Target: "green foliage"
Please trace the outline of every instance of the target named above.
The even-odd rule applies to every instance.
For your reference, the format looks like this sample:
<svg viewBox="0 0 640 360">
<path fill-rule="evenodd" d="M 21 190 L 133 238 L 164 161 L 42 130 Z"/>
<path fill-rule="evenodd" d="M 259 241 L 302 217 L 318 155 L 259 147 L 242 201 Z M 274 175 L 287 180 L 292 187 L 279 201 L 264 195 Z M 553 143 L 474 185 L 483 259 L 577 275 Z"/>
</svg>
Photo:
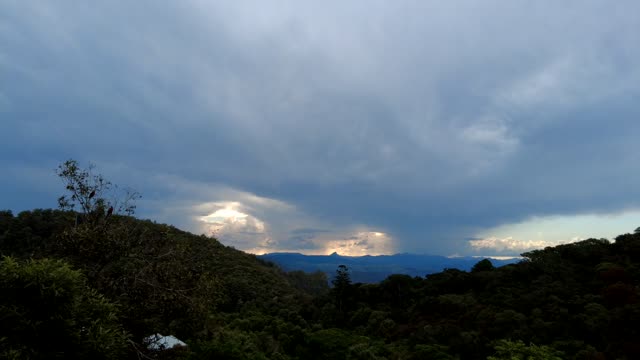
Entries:
<svg viewBox="0 0 640 360">
<path fill-rule="evenodd" d="M 84 276 L 78 271 L 72 270 L 69 265 L 59 260 L 37 260 L 21 263 L 6 256 L 0 263 L 0 316 L 2 323 L 0 330 L 0 357 L 28 359 L 62 358 L 121 359 L 127 344 L 127 336 L 119 324 L 117 307 L 93 290 L 87 287 Z"/>
<path fill-rule="evenodd" d="M 15 215 L 8 212 L 0 213 L 0 252 L 26 258 L 33 256 L 65 259 L 67 270 L 82 275 L 85 289 L 103 301 L 121 304 L 114 326 L 126 329 L 135 343 L 152 333 L 172 334 L 192 345 L 188 351 L 153 354 L 138 346 L 145 356 L 168 358 L 191 357 L 301 359 L 323 358 L 327 352 L 339 358 L 404 359 L 434 358 L 455 359 L 499 358 L 514 353 L 535 354 L 549 350 L 559 351 L 577 358 L 639 358 L 640 335 L 633 329 L 640 320 L 639 266 L 640 234 L 621 235 L 613 244 L 596 239 L 527 253 L 529 260 L 490 270 L 480 265 L 470 272 L 451 269 L 422 278 L 394 274 L 379 284 L 352 284 L 347 268 L 339 268 L 329 292 L 324 274 L 287 273 L 253 256 L 222 245 L 212 238 L 192 235 L 169 226 L 115 215 L 107 226 L 74 225 L 72 212 L 36 210 Z M 4 356 L 23 357 L 26 347 L 20 331 L 12 331 L 2 339 Z M 511 343 L 498 343 L 495 349 L 487 345 L 506 338 L 512 339 Z M 87 317 L 78 309 L 69 318 Z M 5 302 L 17 295 L 4 291 Z M 8 325 L 9 329 L 19 329 L 19 325 Z M 136 356 L 130 346 L 129 355 Z"/>
<path fill-rule="evenodd" d="M 413 351 L 412 350 L 411 359 L 422 359 L 445 360 L 453 360 L 457 358 L 451 355 L 450 356 L 448 347 L 442 345 L 432 344 L 430 345 L 417 345 Z"/>
<path fill-rule="evenodd" d="M 20 213 L 17 217 L 7 211 L 0 213 L 0 254 L 11 254 L 22 258 L 45 257 L 64 259 L 94 288 L 110 300 L 121 304 L 120 324 L 130 332 L 138 350 L 129 353 L 154 357 L 140 343 L 142 338 L 154 333 L 174 334 L 182 339 L 202 339 L 219 330 L 219 325 L 209 323 L 208 319 L 219 311 L 235 312 L 250 309 L 268 312 L 279 312 L 284 308 L 300 309 L 310 301 L 309 295 L 305 295 L 290 284 L 296 279 L 301 286 L 307 276 L 299 274 L 288 277 L 278 268 L 259 260 L 253 256 L 222 245 L 214 239 L 190 234 L 168 226 L 117 215 L 108 218 L 104 212 L 107 206 L 117 206 L 117 200 L 106 200 L 115 187 L 101 176 L 92 174 L 93 168 L 82 169 L 71 159 L 60 166 L 57 173 L 64 181 L 69 195 L 61 198 L 61 205 L 66 211 L 40 210 Z M 308 290 L 322 292 L 322 287 L 327 288 L 326 277 L 318 278 L 317 274 L 308 276 L 316 283 Z M 296 310 L 288 316 L 292 322 L 305 323 Z M 79 208 L 82 221 L 78 222 L 75 212 L 69 211 L 71 207 Z M 135 207 L 124 206 L 122 213 L 131 213 Z M 9 344 L 13 339 L 5 339 Z"/>
<path fill-rule="evenodd" d="M 640 333 L 636 329 L 640 319 L 640 233 L 620 235 L 613 244 L 601 238 L 527 252 L 520 263 L 495 268 L 487 258 L 478 262 L 469 273 L 452 268 L 421 278 L 394 274 L 378 284 L 353 284 L 347 266 L 338 267 L 330 290 L 324 273 L 284 272 L 273 264 L 219 243 L 216 239 L 194 235 L 166 225 L 115 214 L 106 221 L 105 207 L 115 203 L 106 196 L 112 188 L 109 182 L 69 160 L 57 170 L 69 192 L 60 202 L 65 211 L 37 210 L 15 214 L 0 210 L 0 254 L 13 256 L 2 261 L 0 275 L 0 357 L 11 358 L 76 357 L 182 359 L 467 359 L 573 359 L 640 358 Z M 141 338 L 157 333 L 174 335 L 190 344 L 187 349 L 158 352 L 146 350 Z M 67 210 L 73 205 L 87 221 L 75 222 L 78 213 Z"/>
<path fill-rule="evenodd" d="M 525 343 L 521 341 L 499 340 L 495 346 L 495 354 L 487 358 L 487 360 L 563 360 L 564 354 L 561 352 L 547 346 L 525 345 Z"/>
<path fill-rule="evenodd" d="M 313 273 L 306 273 L 302 271 L 292 271 L 285 274 L 290 283 L 296 288 L 310 295 L 319 296 L 327 294 L 329 290 L 327 277 L 325 273 L 321 271 L 317 271 Z"/>
<path fill-rule="evenodd" d="M 344 330 L 334 328 L 318 331 L 310 335 L 308 339 L 309 352 L 308 359 L 345 359 L 350 354 L 352 358 L 362 358 L 367 355 L 362 354 L 371 352 L 367 350 L 370 346 L 370 341 L 367 337 L 359 336 Z"/>
<path fill-rule="evenodd" d="M 56 234 L 64 230 L 67 226 L 69 222 L 73 221 L 73 216 L 60 211 L 36 209 L 32 211 L 24 211 L 15 216 L 9 211 L 4 211 L 0 212 L 0 255 L 11 256 L 21 258 L 38 257 L 43 255 L 48 245 L 48 240 Z"/>
<path fill-rule="evenodd" d="M 238 330 L 221 329 L 213 334 L 210 340 L 197 345 L 195 359 L 218 359 L 231 360 L 254 359 L 258 360 L 267 358 L 260 349 L 257 340 L 249 333 Z"/>
</svg>

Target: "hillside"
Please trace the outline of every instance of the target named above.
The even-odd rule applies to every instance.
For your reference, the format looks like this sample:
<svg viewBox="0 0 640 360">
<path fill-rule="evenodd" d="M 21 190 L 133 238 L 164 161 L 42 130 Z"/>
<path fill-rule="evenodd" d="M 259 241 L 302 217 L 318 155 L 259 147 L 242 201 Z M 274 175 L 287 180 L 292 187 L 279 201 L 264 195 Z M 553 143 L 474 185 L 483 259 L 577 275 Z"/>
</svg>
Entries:
<svg viewBox="0 0 640 360">
<path fill-rule="evenodd" d="M 63 260 L 83 273 L 89 285 L 120 306 L 120 317 L 126 330 L 138 341 L 147 335 L 155 333 L 170 333 L 190 339 L 195 332 L 208 332 L 207 314 L 214 310 L 221 312 L 236 312 L 248 307 L 259 309 L 274 307 L 298 307 L 310 298 L 302 292 L 296 289 L 288 279 L 288 275 L 277 267 L 254 256 L 221 244 L 214 238 L 193 235 L 170 226 L 130 217 L 113 216 L 107 226 L 73 225 L 77 213 L 54 210 L 23 211 L 15 217 L 10 211 L 0 211 L 0 255 L 21 259 L 35 259 L 54 258 Z M 326 284 L 326 277 L 319 283 Z"/>
<path fill-rule="evenodd" d="M 73 211 L 35 210 L 14 215 L 8 211 L 0 212 L 0 253 L 5 256 L 0 264 L 0 318 L 0 356 L 4 358 L 49 358 L 57 356 L 98 359 L 144 358 L 165 359 L 623 359 L 640 358 L 640 333 L 636 326 L 640 319 L 640 233 L 624 234 L 612 241 L 594 239 L 528 252 L 522 262 L 496 267 L 488 260 L 480 260 L 469 271 L 450 269 L 424 276 L 393 275 L 376 284 L 354 284 L 348 267 L 340 268 L 329 291 L 324 273 L 285 272 L 271 263 L 225 246 L 214 239 L 181 231 L 171 226 L 119 215 L 98 223 L 75 225 Z M 154 333 L 171 334 L 186 342 L 189 347 L 168 351 L 148 350 L 141 339 Z"/>
<path fill-rule="evenodd" d="M 297 253 L 271 253 L 258 256 L 263 259 L 274 262 L 287 271 L 301 270 L 307 272 L 321 271 L 331 277 L 339 265 L 347 265 L 351 272 L 351 278 L 352 282 L 373 283 L 379 282 L 394 274 L 400 274 L 420 277 L 452 268 L 461 270 L 468 271 L 479 261 L 484 258 L 466 257 L 451 258 L 443 256 L 404 253 L 391 255 L 369 256 L 342 256 L 335 253 L 328 255 L 305 255 Z M 489 259 L 494 266 L 498 267 L 519 261 L 519 259 L 515 258 L 510 260 Z"/>
</svg>

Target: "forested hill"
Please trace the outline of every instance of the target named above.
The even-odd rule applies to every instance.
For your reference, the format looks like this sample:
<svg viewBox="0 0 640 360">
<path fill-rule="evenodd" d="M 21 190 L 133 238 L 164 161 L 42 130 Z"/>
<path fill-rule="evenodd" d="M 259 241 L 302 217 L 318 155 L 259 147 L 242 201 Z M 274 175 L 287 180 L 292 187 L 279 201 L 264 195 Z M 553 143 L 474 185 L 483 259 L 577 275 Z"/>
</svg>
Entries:
<svg viewBox="0 0 640 360">
<path fill-rule="evenodd" d="M 105 359 L 480 359 L 639 359 L 640 351 L 640 233 L 621 235 L 612 242 L 595 239 L 525 253 L 525 261 L 496 268 L 487 260 L 480 261 L 469 271 L 450 269 L 421 278 L 395 274 L 376 284 L 353 283 L 348 267 L 340 267 L 329 291 L 325 274 L 286 273 L 270 263 L 220 244 L 213 238 L 193 235 L 166 225 L 123 216 L 102 217 L 93 222 L 77 223 L 76 212 L 35 209 L 15 215 L 8 211 L 0 212 L 0 315 L 0 358 L 21 359 L 70 358 Z M 141 339 L 155 333 L 176 335 L 189 346 L 166 351 L 148 350 Z"/>
<path fill-rule="evenodd" d="M 64 262 L 46 265 L 44 270 L 55 274 L 57 267 L 76 269 L 82 273 L 83 283 L 96 290 L 110 301 L 117 304 L 118 326 L 113 327 L 115 333 L 123 331 L 138 344 L 144 336 L 156 333 L 174 334 L 181 338 L 192 339 L 209 334 L 222 320 L 211 313 L 232 313 L 254 308 L 266 311 L 285 309 L 299 309 L 312 298 L 291 285 L 300 282 L 311 292 L 327 289 L 327 278 L 321 274 L 285 273 L 273 264 L 221 244 L 214 238 L 193 235 L 170 226 L 123 216 L 113 216 L 106 223 L 75 225 L 77 213 L 54 210 L 24 211 L 16 216 L 9 211 L 0 211 L 0 255 L 4 256 L 2 274 L 2 286 L 19 286 L 8 279 L 7 255 L 20 262 L 29 259 L 59 259 Z M 51 343 L 45 341 L 36 345 L 35 339 L 27 342 L 36 352 L 48 346 L 49 350 L 63 351 L 78 344 L 67 344 L 53 335 L 63 329 L 52 328 L 45 331 L 41 329 L 16 334 L 16 329 L 26 326 L 20 319 L 6 313 L 8 303 L 12 307 L 42 307 L 41 301 L 58 302 L 53 298 L 41 299 L 27 293 L 11 298 L 16 294 L 4 292 L 0 295 L 2 302 L 2 325 L 0 332 L 0 357 L 13 347 L 12 340 L 23 341 L 31 335 L 41 340 L 51 337 Z M 63 285 L 67 278 L 58 279 L 53 275 L 43 287 Z M 131 342 L 123 343 L 125 349 Z"/>
<path fill-rule="evenodd" d="M 336 253 L 329 255 L 307 255 L 296 253 L 268 253 L 260 256 L 260 258 L 276 263 L 285 270 L 291 271 L 300 270 L 308 272 L 322 271 L 330 277 L 339 265 L 349 266 L 352 282 L 375 283 L 382 281 L 392 274 L 403 274 L 412 276 L 423 276 L 442 271 L 448 268 L 453 268 L 468 271 L 483 258 L 465 257 L 456 257 L 452 258 L 443 256 L 404 253 L 392 255 L 366 256 L 342 256 Z M 493 265 L 497 267 L 519 261 L 518 257 L 507 260 L 489 259 Z"/>
</svg>

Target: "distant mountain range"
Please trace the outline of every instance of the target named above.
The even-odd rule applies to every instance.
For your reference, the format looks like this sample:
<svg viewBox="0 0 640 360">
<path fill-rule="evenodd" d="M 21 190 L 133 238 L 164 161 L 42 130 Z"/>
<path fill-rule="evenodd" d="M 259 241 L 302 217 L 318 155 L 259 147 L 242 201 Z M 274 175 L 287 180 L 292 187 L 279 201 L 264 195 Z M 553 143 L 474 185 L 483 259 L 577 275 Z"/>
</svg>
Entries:
<svg viewBox="0 0 640 360">
<path fill-rule="evenodd" d="M 433 255 L 410 254 L 406 253 L 391 255 L 369 256 L 352 257 L 339 255 L 335 253 L 328 255 L 305 255 L 298 253 L 268 253 L 260 256 L 260 258 L 275 263 L 287 271 L 301 270 L 307 272 L 321 271 L 327 274 L 329 279 L 333 278 L 338 265 L 346 265 L 351 271 L 351 278 L 353 282 L 372 283 L 382 281 L 392 274 L 406 274 L 412 276 L 423 276 L 441 271 L 447 268 L 455 268 L 467 271 L 484 258 L 472 257 L 449 257 Z M 520 261 L 518 258 L 503 260 L 488 258 L 496 267 Z"/>
</svg>

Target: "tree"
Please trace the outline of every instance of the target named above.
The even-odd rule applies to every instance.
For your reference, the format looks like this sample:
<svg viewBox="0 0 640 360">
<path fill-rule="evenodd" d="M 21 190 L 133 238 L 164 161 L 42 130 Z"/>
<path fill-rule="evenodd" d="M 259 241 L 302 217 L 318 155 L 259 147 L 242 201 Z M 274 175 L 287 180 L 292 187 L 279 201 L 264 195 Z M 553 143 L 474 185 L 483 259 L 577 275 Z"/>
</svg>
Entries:
<svg viewBox="0 0 640 360">
<path fill-rule="evenodd" d="M 118 186 L 114 185 L 100 174 L 92 173 L 95 167 L 92 163 L 85 169 L 81 168 L 76 160 L 71 159 L 58 166 L 56 173 L 62 180 L 68 193 L 58 198 L 58 205 L 61 210 L 74 210 L 78 209 L 81 215 L 80 222 L 86 222 L 94 225 L 99 223 L 103 219 L 111 215 L 114 211 L 119 214 L 133 215 L 136 209 L 135 200 L 140 199 L 140 193 L 130 189 L 125 189 L 123 194 L 116 194 L 117 197 L 108 200 L 106 196 L 119 192 Z"/>
<path fill-rule="evenodd" d="M 483 259 L 477 263 L 472 267 L 471 272 L 474 273 L 482 271 L 490 271 L 494 269 L 494 265 L 492 263 L 489 259 Z"/>
<path fill-rule="evenodd" d="M 66 259 L 83 270 L 92 282 L 99 280 L 104 269 L 112 266 L 115 260 L 129 253 L 134 245 L 129 235 L 132 230 L 127 225 L 126 221 L 113 222 L 109 220 L 114 211 L 119 214 L 133 215 L 136 207 L 134 201 L 140 198 L 139 194 L 132 190 L 124 190 L 123 194 L 118 191 L 118 186 L 105 179 L 103 175 L 94 173 L 95 166 L 91 164 L 86 168 L 81 168 L 76 160 L 69 159 L 57 167 L 56 173 L 64 183 L 67 194 L 59 197 L 58 202 L 59 208 L 64 211 L 73 211 L 77 209 L 75 227 L 68 229 L 59 233 L 49 245 L 53 253 Z"/>
<path fill-rule="evenodd" d="M 349 269 L 346 265 L 339 265 L 336 271 L 336 275 L 332 281 L 333 287 L 332 291 L 335 296 L 338 309 L 341 314 L 346 310 L 344 306 L 345 301 L 348 295 L 348 292 L 351 286 L 351 280 L 350 276 Z"/>
<path fill-rule="evenodd" d="M 508 340 L 499 340 L 494 348 L 496 352 L 493 356 L 489 356 L 487 360 L 560 360 L 564 357 L 563 353 L 548 346 L 538 346 L 533 344 L 527 345 L 521 340 L 514 341 Z"/>
<path fill-rule="evenodd" d="M 126 350 L 128 338 L 118 321 L 118 308 L 88 286 L 82 272 L 72 269 L 64 261 L 45 259 L 20 263 L 12 258 L 6 257 L 0 261 L 0 319 L 2 323 L 0 327 L 0 358 L 21 359 L 69 358 L 120 359 Z"/>
<path fill-rule="evenodd" d="M 349 268 L 345 265 L 339 265 L 336 271 L 336 275 L 332 281 L 334 288 L 341 291 L 347 288 L 351 285 L 350 272 Z"/>
</svg>

